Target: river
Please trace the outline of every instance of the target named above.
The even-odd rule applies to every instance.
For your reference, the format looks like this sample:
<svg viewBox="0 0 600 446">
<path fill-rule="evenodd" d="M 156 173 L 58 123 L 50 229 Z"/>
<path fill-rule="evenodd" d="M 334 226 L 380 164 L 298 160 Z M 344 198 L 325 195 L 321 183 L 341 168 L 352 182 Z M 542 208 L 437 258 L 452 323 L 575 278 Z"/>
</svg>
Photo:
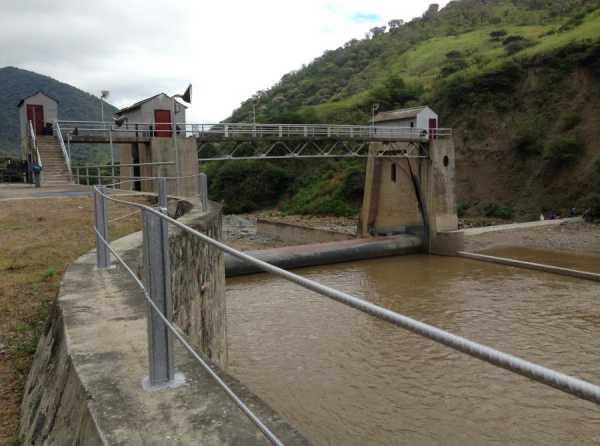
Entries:
<svg viewBox="0 0 600 446">
<path fill-rule="evenodd" d="M 451 350 L 268 274 L 228 279 L 227 292 L 228 305 L 229 371 L 301 431 L 314 445 L 461 445 L 467 444 L 600 445 L 600 412 L 599 407 Z M 600 384 L 600 283 L 464 259 L 427 256 L 407 256 L 297 270 L 300 274 L 417 319 L 534 362 Z M 594 269 L 598 258 L 590 258 Z"/>
</svg>

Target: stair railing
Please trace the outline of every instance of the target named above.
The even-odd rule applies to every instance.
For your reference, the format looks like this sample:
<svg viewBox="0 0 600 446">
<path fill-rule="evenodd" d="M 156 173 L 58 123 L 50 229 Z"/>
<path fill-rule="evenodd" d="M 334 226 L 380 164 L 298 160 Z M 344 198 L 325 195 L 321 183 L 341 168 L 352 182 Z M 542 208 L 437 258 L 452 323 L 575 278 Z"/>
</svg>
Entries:
<svg viewBox="0 0 600 446">
<path fill-rule="evenodd" d="M 30 172 L 32 176 L 33 183 L 35 184 L 35 187 L 40 187 L 41 183 L 41 178 L 43 165 L 41 157 L 38 148 L 37 143 L 36 136 L 33 124 L 31 120 L 28 121 L 29 144 L 29 148 L 31 156 L 31 162 L 39 166 L 39 170 L 34 166 L 30 166 Z"/>
<path fill-rule="evenodd" d="M 59 123 L 58 121 L 55 121 L 54 124 L 55 135 L 58 141 L 62 151 L 66 164 L 69 175 L 71 182 L 73 178 L 69 153 L 66 148 Z"/>
</svg>

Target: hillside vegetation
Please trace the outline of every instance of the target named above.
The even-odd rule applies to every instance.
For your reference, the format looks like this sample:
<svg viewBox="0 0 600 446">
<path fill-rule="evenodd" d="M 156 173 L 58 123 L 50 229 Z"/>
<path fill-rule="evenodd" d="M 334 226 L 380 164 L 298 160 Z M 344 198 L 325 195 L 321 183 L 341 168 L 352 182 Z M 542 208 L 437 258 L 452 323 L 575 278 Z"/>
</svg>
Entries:
<svg viewBox="0 0 600 446">
<path fill-rule="evenodd" d="M 98 98 L 79 89 L 46 76 L 29 71 L 13 67 L 0 68 L 0 151 L 13 156 L 19 156 L 20 152 L 19 139 L 19 121 L 17 105 L 20 100 L 40 91 L 54 98 L 59 101 L 59 119 L 68 120 L 89 120 L 96 121 L 100 119 L 100 104 Z M 103 151 L 100 147 L 78 147 L 73 152 L 74 159 L 98 159 Z M 117 109 L 109 104 L 105 104 L 105 113 L 111 114 Z"/>
<path fill-rule="evenodd" d="M 351 41 L 336 50 L 328 51 L 310 64 L 284 76 L 279 83 L 243 102 L 228 121 L 247 121 L 255 99 L 258 120 L 264 122 L 338 122 L 363 124 L 369 122 L 372 104 L 379 104 L 382 110 L 427 103 L 440 114 L 441 125 L 455 128 L 458 165 L 457 190 L 461 213 L 494 214 L 494 209 L 503 209 L 502 216 L 530 218 L 541 211 L 587 205 L 599 189 L 600 153 L 600 0 L 463 0 L 452 2 L 440 11 L 434 4 L 419 18 L 405 24 L 398 20 L 390 21 L 390 27 L 373 27 L 364 39 Z M 268 203 L 245 203 L 244 209 L 277 205 L 292 212 L 352 213 L 358 209 L 361 194 L 343 178 L 360 179 L 365 167 L 361 162 L 301 162 L 260 165 L 256 173 L 284 167 L 286 179 L 275 184 Z M 209 165 L 214 193 L 228 203 L 223 191 L 239 197 L 238 183 L 220 177 L 221 169 L 234 169 L 223 164 Z M 235 169 L 244 171 L 244 162 Z"/>
</svg>

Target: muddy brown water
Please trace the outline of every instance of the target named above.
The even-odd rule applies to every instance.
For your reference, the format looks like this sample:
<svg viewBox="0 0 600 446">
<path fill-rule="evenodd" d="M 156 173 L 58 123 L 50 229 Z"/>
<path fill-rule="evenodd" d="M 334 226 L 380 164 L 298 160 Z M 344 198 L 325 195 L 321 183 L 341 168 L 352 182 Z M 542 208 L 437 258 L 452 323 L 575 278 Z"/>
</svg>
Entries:
<svg viewBox="0 0 600 446">
<path fill-rule="evenodd" d="M 229 371 L 286 418 L 316 445 L 507 445 L 600 445 L 600 407 L 580 400 L 449 349 L 272 276 L 258 275 L 228 280 L 228 332 L 230 347 Z M 297 270 L 301 274 L 406 315 L 551 368 L 600 384 L 600 284 L 583 280 L 458 258 L 409 256 Z M 529 255 L 541 260 L 539 253 L 520 251 L 521 257 Z M 589 269 L 597 266 L 598 258 L 590 258 Z"/>
</svg>

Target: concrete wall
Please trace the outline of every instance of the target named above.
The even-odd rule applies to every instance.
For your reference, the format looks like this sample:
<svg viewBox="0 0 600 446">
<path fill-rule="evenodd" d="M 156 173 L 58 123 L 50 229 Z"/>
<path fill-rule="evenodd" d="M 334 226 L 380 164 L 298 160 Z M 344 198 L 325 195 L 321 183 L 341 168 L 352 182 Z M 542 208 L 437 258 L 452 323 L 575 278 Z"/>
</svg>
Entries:
<svg viewBox="0 0 600 446">
<path fill-rule="evenodd" d="M 178 162 L 178 167 L 174 164 L 157 166 L 140 166 L 140 176 L 149 177 L 187 177 L 179 180 L 179 189 L 177 185 L 177 181 L 173 179 L 168 180 L 168 194 L 183 197 L 197 197 L 199 189 L 197 176 L 199 163 L 197 152 L 197 144 L 195 139 L 178 136 L 177 141 L 177 150 L 178 156 L 176 157 L 172 138 L 163 138 L 157 137 L 151 138 L 150 144 L 143 143 L 127 144 L 120 145 L 120 163 L 125 164 L 133 163 L 133 151 L 136 145 L 140 163 L 163 162 Z M 158 192 L 156 183 L 152 181 L 141 181 L 141 191 L 154 193 Z M 134 176 L 133 167 L 121 167 L 121 175 L 127 177 Z M 133 183 L 124 183 L 120 188 L 129 190 L 133 189 Z"/>
<path fill-rule="evenodd" d="M 435 242 L 436 233 L 457 230 L 458 224 L 455 196 L 455 161 L 454 144 L 452 138 L 438 138 L 430 141 L 427 146 L 429 159 L 382 159 L 374 156 L 384 150 L 386 146 L 381 143 L 373 143 L 370 147 L 370 157 L 367 164 L 364 195 L 358 231 L 359 236 L 396 234 L 405 232 L 417 233 L 424 226 L 414 186 L 409 171 L 410 164 L 413 174 L 417 176 L 429 221 L 430 231 L 430 239 Z M 392 178 L 392 167 L 396 165 L 396 182 Z M 404 145 L 408 147 L 409 143 L 396 144 L 395 149 Z"/>
<path fill-rule="evenodd" d="M 173 317 L 178 326 L 187 334 L 194 345 L 225 370 L 227 363 L 225 276 L 223 253 L 180 229 L 171 227 L 169 237 L 170 248 L 171 294 L 173 301 Z M 221 206 L 213 205 L 208 213 L 194 219 L 190 226 L 216 240 L 222 240 Z"/>
<path fill-rule="evenodd" d="M 278 222 L 265 219 L 257 219 L 257 234 L 267 236 L 276 240 L 280 240 L 286 242 L 301 244 L 319 243 L 353 239 L 354 237 L 351 235 L 338 232 L 312 228 L 304 226 Z"/>
<path fill-rule="evenodd" d="M 223 446 L 237 444 L 262 446 L 266 441 L 255 427 L 230 400 L 212 378 L 175 342 L 175 368 L 186 377 L 185 384 L 176 388 L 148 391 L 142 386 L 143 379 L 148 376 L 146 317 L 148 308 L 141 291 L 121 266 L 101 271 L 95 267 L 95 251 L 91 251 L 79 259 L 67 269 L 47 326 L 41 337 L 28 379 L 22 404 L 19 445 L 96 445 L 161 446 L 166 444 Z M 201 336 L 218 333 L 207 326 L 224 322 L 224 317 L 215 317 L 214 313 L 224 313 L 224 300 L 217 302 L 224 285 L 223 261 L 218 256 L 191 242 L 187 237 L 176 231 L 171 231 L 171 262 L 185 261 L 186 265 L 172 264 L 173 290 L 184 298 L 176 301 L 174 320 L 185 325 L 186 317 L 197 319 L 194 326 L 182 327 L 187 331 L 197 330 Z M 264 403 L 211 361 L 207 360 L 212 368 L 253 411 L 273 429 L 286 445 L 308 445 L 307 441 Z M 200 215 L 196 206 L 181 218 L 183 222 L 205 228 L 212 236 L 219 236 L 220 209 L 217 205 L 209 214 Z M 113 241 L 112 247 L 132 266 L 141 259 L 141 232 Z M 218 352 L 219 346 L 201 341 L 192 333 L 189 338 L 207 348 L 207 354 L 217 359 L 225 357 Z M 208 305 L 214 306 L 214 310 L 204 311 Z M 179 210 L 190 207 L 178 205 Z"/>
</svg>

